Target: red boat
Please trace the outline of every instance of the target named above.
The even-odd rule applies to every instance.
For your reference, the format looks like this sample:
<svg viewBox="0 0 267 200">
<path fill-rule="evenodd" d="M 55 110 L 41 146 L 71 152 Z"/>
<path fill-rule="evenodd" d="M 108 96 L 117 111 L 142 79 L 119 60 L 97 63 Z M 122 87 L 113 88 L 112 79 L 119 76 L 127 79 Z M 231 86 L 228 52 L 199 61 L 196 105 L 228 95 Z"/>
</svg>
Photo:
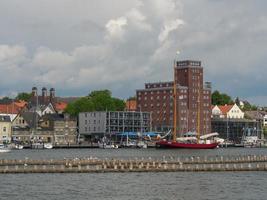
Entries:
<svg viewBox="0 0 267 200">
<path fill-rule="evenodd" d="M 165 141 L 163 140 L 156 143 L 156 145 L 157 148 L 178 148 L 195 149 L 213 149 L 217 147 L 218 145 L 218 143 L 205 144 L 204 142 L 204 144 L 198 143 L 187 143 L 171 141 Z"/>
</svg>

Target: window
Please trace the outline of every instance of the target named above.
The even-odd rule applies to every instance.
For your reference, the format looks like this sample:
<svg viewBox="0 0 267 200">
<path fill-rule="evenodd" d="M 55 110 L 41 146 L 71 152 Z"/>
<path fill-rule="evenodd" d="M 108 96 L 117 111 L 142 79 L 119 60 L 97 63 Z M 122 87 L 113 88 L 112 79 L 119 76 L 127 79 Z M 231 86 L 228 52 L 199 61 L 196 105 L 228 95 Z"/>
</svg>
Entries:
<svg viewBox="0 0 267 200">
<path fill-rule="evenodd" d="M 6 132 L 6 127 L 3 127 L 3 132 Z"/>
<path fill-rule="evenodd" d="M 87 117 L 87 113 L 85 113 L 85 117 Z"/>
<path fill-rule="evenodd" d="M 85 124 L 87 124 L 87 120 L 85 120 Z"/>
</svg>

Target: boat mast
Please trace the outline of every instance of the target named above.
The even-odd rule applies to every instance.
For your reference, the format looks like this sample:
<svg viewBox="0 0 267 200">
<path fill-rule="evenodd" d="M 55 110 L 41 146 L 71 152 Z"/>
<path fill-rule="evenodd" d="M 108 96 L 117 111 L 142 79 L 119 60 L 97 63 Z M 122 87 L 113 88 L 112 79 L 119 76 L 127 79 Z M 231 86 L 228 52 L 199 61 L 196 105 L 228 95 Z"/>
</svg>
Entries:
<svg viewBox="0 0 267 200">
<path fill-rule="evenodd" d="M 200 136 L 200 92 L 198 88 L 198 99 L 197 106 L 198 104 L 197 117 L 197 141 L 199 144 Z"/>
<path fill-rule="evenodd" d="M 176 142 L 176 138 L 177 124 L 177 115 L 176 117 L 177 113 L 176 114 L 177 110 L 177 99 L 176 101 L 177 96 L 176 81 L 176 74 L 175 65 L 176 61 L 174 59 L 174 67 L 173 65 L 174 71 L 174 77 L 173 86 L 174 84 L 173 88 L 174 92 L 173 90 L 173 102 L 174 106 L 173 111 L 174 114 L 172 115 L 174 115 L 173 120 L 173 125 L 174 129 L 173 134 L 173 142 Z"/>
</svg>

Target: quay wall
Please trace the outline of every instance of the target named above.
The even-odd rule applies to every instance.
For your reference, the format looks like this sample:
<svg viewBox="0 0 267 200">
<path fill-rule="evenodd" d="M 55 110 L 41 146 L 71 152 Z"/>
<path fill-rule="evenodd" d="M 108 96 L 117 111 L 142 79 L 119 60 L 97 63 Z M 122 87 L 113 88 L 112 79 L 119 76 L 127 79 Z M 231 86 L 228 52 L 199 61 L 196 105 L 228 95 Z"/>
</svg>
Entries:
<svg viewBox="0 0 267 200">
<path fill-rule="evenodd" d="M 163 157 L 162 159 L 158 160 L 150 158 L 137 158 L 133 160 L 110 159 L 86 158 L 65 159 L 59 160 L 49 159 L 51 160 L 33 160 L 29 159 L 19 160 L 0 160 L 0 173 L 112 173 L 119 172 L 123 173 L 128 172 L 198 172 L 239 171 L 267 171 L 267 156 L 263 155 L 249 155 L 245 156 L 226 157 L 225 156 L 207 157 L 199 157 L 167 158 Z"/>
</svg>

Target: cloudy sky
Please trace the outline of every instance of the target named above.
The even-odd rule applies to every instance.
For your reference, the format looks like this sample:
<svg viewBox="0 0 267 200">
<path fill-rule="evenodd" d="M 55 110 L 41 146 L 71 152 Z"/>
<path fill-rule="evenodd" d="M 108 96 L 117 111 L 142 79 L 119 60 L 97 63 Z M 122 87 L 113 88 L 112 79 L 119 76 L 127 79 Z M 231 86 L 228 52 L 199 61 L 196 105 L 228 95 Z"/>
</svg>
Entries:
<svg viewBox="0 0 267 200">
<path fill-rule="evenodd" d="M 188 59 L 201 60 L 205 71 L 205 80 L 212 82 L 213 88 L 229 94 L 233 97 L 239 97 L 261 105 L 267 105 L 267 21 L 267 0 L 119 0 L 4 0 L 0 0 L 0 96 L 13 95 L 24 90 L 30 92 L 32 86 L 56 87 L 57 95 L 66 96 L 76 96 L 85 95 L 93 90 L 106 88 L 111 90 L 114 96 L 125 98 L 135 95 L 135 89 L 143 88 L 145 82 L 162 81 L 172 80 L 172 64 L 174 59 Z M 175 53 L 178 49 L 181 53 L 177 58 Z"/>
</svg>

